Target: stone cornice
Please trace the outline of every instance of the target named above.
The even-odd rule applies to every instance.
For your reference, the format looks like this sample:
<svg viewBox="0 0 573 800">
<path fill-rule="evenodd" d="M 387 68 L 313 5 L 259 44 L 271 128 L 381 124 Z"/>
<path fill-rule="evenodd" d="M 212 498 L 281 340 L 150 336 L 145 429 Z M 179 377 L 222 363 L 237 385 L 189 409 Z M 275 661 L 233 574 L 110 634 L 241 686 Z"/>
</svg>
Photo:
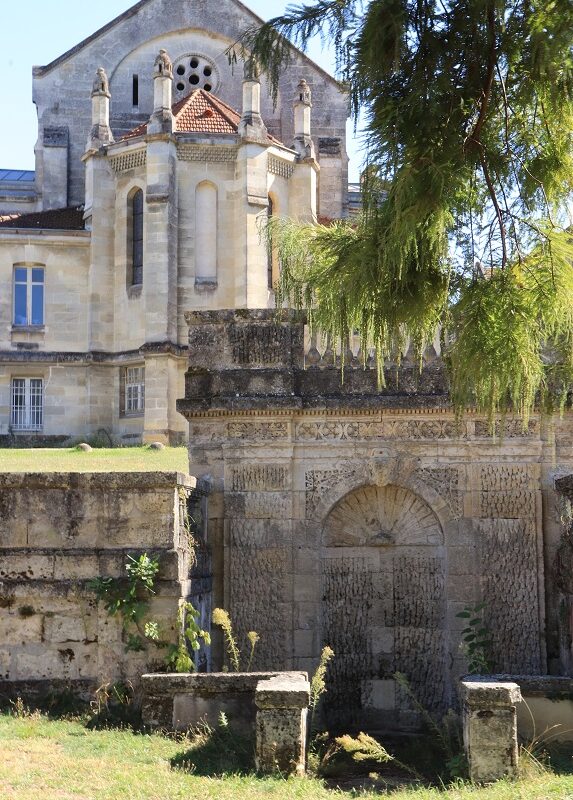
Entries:
<svg viewBox="0 0 573 800">
<path fill-rule="evenodd" d="M 117 352 L 95 351 L 72 352 L 68 351 L 10 350 L 0 351 L 0 363 L 22 363 L 93 364 L 118 364 L 126 362 L 132 362 L 148 356 L 160 356 L 167 355 L 177 358 L 187 359 L 187 348 L 172 342 L 151 342 L 143 345 L 138 349 Z"/>
</svg>

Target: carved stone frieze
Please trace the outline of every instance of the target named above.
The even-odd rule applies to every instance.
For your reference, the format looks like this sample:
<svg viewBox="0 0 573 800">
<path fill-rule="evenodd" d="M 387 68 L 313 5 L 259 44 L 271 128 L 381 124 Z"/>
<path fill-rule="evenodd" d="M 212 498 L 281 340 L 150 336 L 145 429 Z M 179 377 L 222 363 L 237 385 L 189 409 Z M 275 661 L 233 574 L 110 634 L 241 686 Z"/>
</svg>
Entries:
<svg viewBox="0 0 573 800">
<path fill-rule="evenodd" d="M 496 421 L 493 431 L 493 433 L 490 424 L 487 420 L 476 420 L 474 424 L 474 435 L 478 437 L 492 438 L 492 433 L 496 436 L 509 439 L 529 437 L 538 435 L 539 431 L 539 421 L 535 419 L 529 421 L 527 427 L 524 428 L 522 419 L 505 419 L 502 424 L 501 420 Z"/>
<path fill-rule="evenodd" d="M 229 422 L 227 426 L 227 432 L 229 439 L 252 440 L 266 441 L 284 439 L 288 438 L 288 424 L 285 422 L 244 421 L 246 422 Z"/>
<path fill-rule="evenodd" d="M 288 487 L 289 476 L 288 467 L 271 464 L 267 465 L 261 464 L 255 464 L 253 465 L 235 466 L 231 468 L 231 489 L 233 492 L 258 491 L 264 490 L 269 491 L 274 491 L 284 489 Z"/>
<path fill-rule="evenodd" d="M 343 440 L 368 440 L 372 439 L 389 440 L 434 440 L 463 439 L 467 437 L 467 427 L 465 423 L 457 423 L 453 420 L 435 419 L 407 419 L 401 420 L 366 421 L 341 421 L 337 420 L 315 421 L 306 420 L 298 423 L 295 430 L 295 438 L 300 441 Z"/>
</svg>

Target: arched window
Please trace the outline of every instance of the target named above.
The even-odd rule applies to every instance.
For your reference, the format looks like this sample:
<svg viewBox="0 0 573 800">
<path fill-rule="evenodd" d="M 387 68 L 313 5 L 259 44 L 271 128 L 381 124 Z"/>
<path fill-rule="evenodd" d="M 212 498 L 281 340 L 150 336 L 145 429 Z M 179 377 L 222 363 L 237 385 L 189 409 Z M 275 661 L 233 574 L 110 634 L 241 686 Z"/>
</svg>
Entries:
<svg viewBox="0 0 573 800">
<path fill-rule="evenodd" d="M 144 202 L 143 191 L 138 189 L 129 196 L 128 203 L 127 226 L 127 249 L 128 259 L 127 282 L 128 287 L 133 286 L 139 286 L 143 284 L 144 216 Z"/>
<path fill-rule="evenodd" d="M 218 213 L 217 206 L 217 187 L 211 183 L 206 181 L 198 185 L 196 191 L 195 272 L 196 282 L 213 283 L 217 282 L 217 263 L 218 259 L 217 248 L 217 217 Z"/>
</svg>

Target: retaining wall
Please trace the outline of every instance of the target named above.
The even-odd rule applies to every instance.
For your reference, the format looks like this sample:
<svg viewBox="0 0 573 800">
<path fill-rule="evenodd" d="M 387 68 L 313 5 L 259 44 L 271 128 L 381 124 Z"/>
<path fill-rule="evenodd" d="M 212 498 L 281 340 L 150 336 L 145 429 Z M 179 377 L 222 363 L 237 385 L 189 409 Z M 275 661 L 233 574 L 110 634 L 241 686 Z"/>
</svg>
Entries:
<svg viewBox="0 0 573 800">
<path fill-rule="evenodd" d="M 0 474 L 0 695 L 41 693 L 67 686 L 86 692 L 105 682 L 126 681 L 137 683 L 142 672 L 162 668 L 165 652 L 153 646 L 141 652 L 126 651 L 126 635 L 118 619 L 110 617 L 88 584 L 96 577 L 124 575 L 128 556 L 145 552 L 159 558 L 160 568 L 148 617 L 159 621 L 162 638 L 174 640 L 179 600 L 191 595 L 189 538 L 185 529 L 185 516 L 189 497 L 201 502 L 206 490 L 195 479 L 181 473 L 37 474 Z"/>
</svg>

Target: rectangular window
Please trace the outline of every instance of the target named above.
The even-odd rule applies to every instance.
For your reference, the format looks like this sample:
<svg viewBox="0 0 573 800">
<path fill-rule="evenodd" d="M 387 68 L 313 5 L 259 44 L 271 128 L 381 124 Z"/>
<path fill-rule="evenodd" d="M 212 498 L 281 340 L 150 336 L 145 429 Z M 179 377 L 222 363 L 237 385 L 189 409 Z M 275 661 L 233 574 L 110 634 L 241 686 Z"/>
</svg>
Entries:
<svg viewBox="0 0 573 800">
<path fill-rule="evenodd" d="M 139 82 L 138 75 L 134 73 L 132 80 L 132 104 L 135 108 L 139 106 Z"/>
<path fill-rule="evenodd" d="M 140 414 L 144 412 L 145 406 L 145 367 L 130 367 L 125 369 L 125 414 L 130 415 Z"/>
<path fill-rule="evenodd" d="M 11 429 L 18 431 L 41 431 L 43 426 L 43 380 L 39 378 L 13 378 L 11 388 Z"/>
<path fill-rule="evenodd" d="M 44 267 L 14 267 L 14 298 L 13 321 L 14 326 L 42 326 L 44 322 Z"/>
<path fill-rule="evenodd" d="M 143 192 L 139 189 L 132 198 L 132 286 L 138 286 L 143 284 L 143 250 L 144 228 L 144 213 Z"/>
</svg>

